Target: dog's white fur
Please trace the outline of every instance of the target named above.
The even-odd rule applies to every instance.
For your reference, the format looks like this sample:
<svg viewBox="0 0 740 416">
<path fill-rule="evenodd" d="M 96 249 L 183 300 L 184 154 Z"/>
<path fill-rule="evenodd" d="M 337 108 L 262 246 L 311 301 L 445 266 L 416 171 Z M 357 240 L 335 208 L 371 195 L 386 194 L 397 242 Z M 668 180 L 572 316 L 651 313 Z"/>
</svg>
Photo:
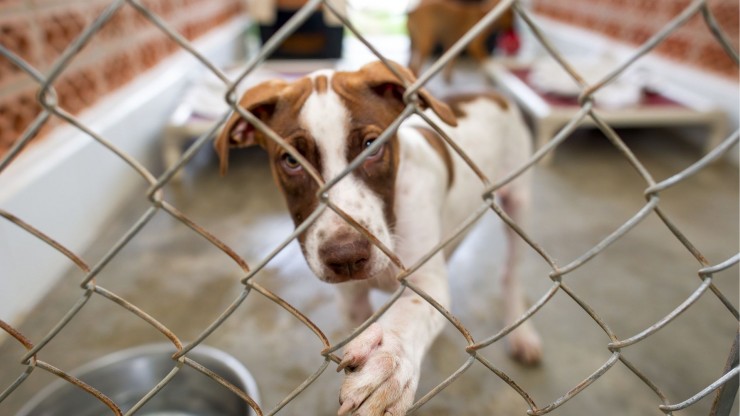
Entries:
<svg viewBox="0 0 740 416">
<path fill-rule="evenodd" d="M 312 136 L 321 138 L 321 145 L 319 149 L 323 163 L 322 178 L 336 178 L 344 171 L 348 164 L 346 157 L 346 139 L 348 135 L 348 122 L 350 115 L 337 94 L 329 88 L 325 94 L 310 94 L 300 113 L 298 118 Z M 375 236 L 388 247 L 392 246 L 388 227 L 383 220 L 383 202 L 368 189 L 366 185 L 353 174 L 349 174 L 329 190 L 329 199 L 359 222 L 367 224 Z M 313 271 L 320 277 L 327 275 L 325 267 L 318 255 L 322 240 L 318 235 L 333 236 L 343 232 L 351 232 L 351 226 L 333 211 L 327 211 L 307 230 L 305 243 L 306 260 Z M 389 265 L 389 259 L 377 247 L 373 246 L 369 275 L 378 275 Z M 322 70 L 309 75 L 312 80 L 319 76 L 324 76 L 331 80 L 331 71 Z"/>
<path fill-rule="evenodd" d="M 396 254 L 406 267 L 413 266 L 430 251 L 481 204 L 485 185 L 452 149 L 452 173 L 440 154 L 415 126 L 427 125 L 416 115 L 404 122 L 397 132 L 400 154 L 396 177 L 394 210 L 396 221 L 393 231 L 386 223 L 382 201 L 355 173 L 351 173 L 329 190 L 330 200 L 360 223 Z M 423 357 L 446 321 L 442 314 L 411 290 L 406 289 L 393 305 L 379 319 L 345 347 L 343 360 L 339 367 L 347 371 L 340 393 L 340 414 L 373 415 L 404 414 L 413 402 Z M 518 111 L 513 104 L 481 96 L 458 103 L 465 115 L 459 118 L 457 127 L 445 124 L 431 109 L 426 112 L 470 157 L 492 182 L 524 163 L 531 151 L 530 136 Z M 339 96 L 330 88 L 322 93 L 314 91 L 307 97 L 297 117 L 301 126 L 316 138 L 322 162 L 321 175 L 326 181 L 340 174 L 347 167 L 346 152 L 350 113 Z M 352 280 L 339 285 L 344 312 L 355 325 L 368 318 L 372 312 L 368 298 L 370 288 L 392 291 L 399 287 L 397 267 L 374 246 L 368 262 L 368 277 L 362 280 Z M 331 210 L 326 210 L 306 232 L 304 250 L 309 267 L 323 280 L 328 272 L 319 253 L 321 245 L 343 233 L 353 232 L 348 224 Z M 446 265 L 447 251 L 435 254 L 406 279 L 445 308 L 449 309 L 448 271 Z M 526 309 L 520 288 L 514 278 L 517 238 L 509 234 L 509 255 L 502 280 L 507 324 L 514 322 Z M 539 360 L 541 352 L 540 340 L 527 320 L 507 336 L 512 355 L 531 364 Z M 515 221 L 521 220 L 529 202 L 529 179 L 526 173 L 497 192 L 503 207 Z M 310 76 L 313 82 L 317 76 L 327 77 L 331 86 L 332 71 L 322 71 Z"/>
<path fill-rule="evenodd" d="M 413 126 L 427 124 L 416 115 L 403 124 L 398 132 L 401 148 L 401 161 L 397 177 L 395 210 L 397 217 L 393 250 L 407 267 L 414 265 L 469 216 L 472 208 L 480 206 L 485 186 L 459 155 L 454 154 L 454 180 L 451 188 L 447 189 L 448 178 L 443 161 Z M 349 373 L 342 389 L 343 410 L 351 409 L 365 400 L 366 386 L 379 386 L 377 396 L 388 395 L 385 405 L 391 414 L 402 414 L 412 401 L 423 356 L 445 322 L 443 316 L 411 291 L 407 290 L 388 312 L 380 318 L 376 328 L 372 327 L 347 346 L 345 355 L 370 355 L 360 372 Z M 429 110 L 427 115 L 446 131 L 490 179 L 494 180 L 524 163 L 531 150 L 529 134 L 518 111 L 512 106 L 506 111 L 487 99 L 482 98 L 462 106 L 469 117 L 454 128 L 446 125 Z M 450 305 L 447 279 L 446 256 L 439 252 L 408 279 L 447 309 Z M 393 291 L 398 285 L 392 271 L 367 282 L 348 282 L 343 289 L 348 316 L 365 317 L 371 310 L 357 311 L 359 307 L 368 308 L 370 304 L 365 301 L 369 286 Z M 518 238 L 511 235 L 507 268 L 504 272 L 502 297 L 506 303 L 506 324 L 511 323 L 525 312 L 526 308 L 521 290 L 512 275 L 515 258 L 513 239 Z M 530 323 L 526 322 L 508 336 L 511 352 L 526 362 L 538 362 L 541 353 L 540 340 Z M 526 174 L 498 192 L 512 210 L 513 217 L 520 219 L 529 202 L 529 179 Z M 404 386 L 400 394 L 380 393 L 386 385 L 390 390 Z M 377 210 L 372 221 L 382 221 L 382 216 Z M 364 410 L 355 414 L 384 414 Z"/>
</svg>

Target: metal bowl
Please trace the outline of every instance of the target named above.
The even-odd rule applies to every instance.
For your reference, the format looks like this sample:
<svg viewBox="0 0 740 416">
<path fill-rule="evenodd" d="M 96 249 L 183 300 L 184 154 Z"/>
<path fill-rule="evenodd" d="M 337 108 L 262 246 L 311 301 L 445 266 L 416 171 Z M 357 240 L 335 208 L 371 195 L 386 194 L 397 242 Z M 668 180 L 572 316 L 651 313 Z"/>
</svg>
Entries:
<svg viewBox="0 0 740 416">
<path fill-rule="evenodd" d="M 153 344 L 120 351 L 101 358 L 76 370 L 71 374 L 97 389 L 110 398 L 125 412 L 132 407 L 164 378 L 176 366 L 171 357 L 175 351 L 172 344 Z M 139 416 L 254 416 L 254 412 L 241 398 L 216 381 L 187 365 L 183 365 L 169 383 L 135 413 Z M 42 390 L 21 409 L 17 416 L 96 416 L 112 414 L 109 408 L 90 394 L 63 380 L 58 380 Z M 252 376 L 238 360 L 222 351 L 206 346 L 199 346 L 187 353 L 188 357 L 214 372 L 245 392 L 255 401 L 259 401 L 257 386 Z"/>
</svg>

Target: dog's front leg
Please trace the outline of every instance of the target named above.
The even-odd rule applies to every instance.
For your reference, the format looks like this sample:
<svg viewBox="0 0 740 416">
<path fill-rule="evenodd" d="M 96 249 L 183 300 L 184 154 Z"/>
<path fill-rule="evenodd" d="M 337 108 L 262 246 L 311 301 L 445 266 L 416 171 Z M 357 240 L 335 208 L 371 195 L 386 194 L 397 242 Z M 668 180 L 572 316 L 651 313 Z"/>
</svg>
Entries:
<svg viewBox="0 0 740 416">
<path fill-rule="evenodd" d="M 429 303 L 407 287 L 399 298 L 385 314 L 346 346 L 343 359 L 337 370 L 345 369 L 347 374 L 340 392 L 340 415 L 350 414 L 359 415 L 403 415 L 412 404 L 418 383 L 421 363 L 425 353 L 443 326 L 444 317 Z M 429 295 L 447 309 L 449 302 L 449 296 L 444 263 L 440 255 L 408 278 L 409 282 Z"/>
<path fill-rule="evenodd" d="M 370 287 L 368 283 L 363 281 L 352 281 L 343 283 L 338 286 L 339 296 L 339 302 L 340 310 L 348 323 L 354 326 L 359 326 L 372 315 L 372 307 L 370 303 L 369 294 Z"/>
<path fill-rule="evenodd" d="M 340 392 L 340 414 L 371 416 L 388 414 L 398 416 L 405 414 L 413 403 L 419 379 L 421 363 L 426 352 L 443 327 L 445 318 L 438 310 L 409 287 L 405 287 L 401 295 L 378 320 L 345 346 L 343 359 L 339 367 L 347 373 Z M 442 237 L 441 209 L 449 182 L 445 164 L 421 136 L 408 131 L 398 133 L 402 142 L 399 169 L 396 180 L 394 252 L 406 267 L 412 267 L 433 250 Z M 432 298 L 443 308 L 449 310 L 450 298 L 445 259 L 440 251 L 426 261 L 405 279 L 409 285 Z M 390 283 L 382 277 L 377 282 L 381 288 L 393 290 L 399 286 L 391 272 Z"/>
</svg>

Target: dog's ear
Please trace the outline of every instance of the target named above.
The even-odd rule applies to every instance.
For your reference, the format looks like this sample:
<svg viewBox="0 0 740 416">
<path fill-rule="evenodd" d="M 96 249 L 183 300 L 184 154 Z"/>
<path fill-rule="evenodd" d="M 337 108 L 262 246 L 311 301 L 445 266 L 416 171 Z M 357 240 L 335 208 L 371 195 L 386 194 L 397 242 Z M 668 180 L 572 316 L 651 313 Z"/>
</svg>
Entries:
<svg viewBox="0 0 740 416">
<path fill-rule="evenodd" d="M 389 62 L 403 79 L 399 79 L 382 61 L 375 61 L 363 66 L 360 70 L 369 86 L 381 95 L 391 95 L 398 99 L 402 99 L 402 97 L 405 92 L 405 84 L 413 83 L 416 79 L 412 72 L 408 69 L 397 63 L 390 61 Z M 426 108 L 430 108 L 442 121 L 452 126 L 457 126 L 457 120 L 455 115 L 448 105 L 432 96 L 426 89 L 422 88 L 418 90 L 418 95 L 421 102 Z"/>
<path fill-rule="evenodd" d="M 228 155 L 231 148 L 247 147 L 257 144 L 257 132 L 254 126 L 249 123 L 235 110 L 221 130 L 214 142 L 214 146 L 220 161 L 220 169 L 222 176 L 226 173 L 228 166 Z M 281 93 L 287 83 L 281 80 L 271 80 L 259 84 L 246 91 L 239 102 L 239 107 L 250 112 L 261 120 L 266 121 L 274 111 Z"/>
</svg>

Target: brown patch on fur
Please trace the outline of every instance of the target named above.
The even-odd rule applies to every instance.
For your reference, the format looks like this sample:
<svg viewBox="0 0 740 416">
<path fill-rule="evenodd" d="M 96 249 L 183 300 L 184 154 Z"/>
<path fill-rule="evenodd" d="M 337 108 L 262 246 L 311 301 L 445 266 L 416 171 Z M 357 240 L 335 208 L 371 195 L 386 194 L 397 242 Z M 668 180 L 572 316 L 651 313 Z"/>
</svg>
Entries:
<svg viewBox="0 0 740 416">
<path fill-rule="evenodd" d="M 349 135 L 347 143 L 347 157 L 350 161 L 357 157 L 365 148 L 365 144 L 367 140 L 379 137 L 383 132 L 403 110 L 403 105 L 394 100 L 376 93 L 368 86 L 362 83 L 353 84 L 349 78 L 355 73 L 345 73 L 346 77 L 338 73 L 332 79 L 332 87 L 342 100 L 350 114 Z M 394 210 L 395 196 L 395 183 L 399 162 L 398 140 L 394 133 L 385 143 L 382 155 L 378 159 L 367 160 L 354 172 L 384 203 L 384 215 L 391 230 L 395 225 L 395 214 Z"/>
<path fill-rule="evenodd" d="M 263 122 L 273 126 L 272 119 L 278 114 L 292 111 L 296 116 L 312 91 L 310 79 L 303 78 L 293 83 L 287 83 L 282 80 L 270 80 L 257 85 L 244 93 L 239 102 L 239 107 L 253 114 Z M 228 155 L 230 148 L 247 147 L 257 144 L 268 150 L 267 146 L 272 142 L 260 130 L 249 124 L 236 110 L 227 121 L 214 142 L 214 146 L 219 157 L 221 166 L 221 175 L 225 174 L 228 166 Z M 297 117 L 293 117 L 294 125 Z"/>
<path fill-rule="evenodd" d="M 462 108 L 463 104 L 469 103 L 482 98 L 487 99 L 500 107 L 503 111 L 507 111 L 509 108 L 509 101 L 502 95 L 492 91 L 488 91 L 490 92 L 465 94 L 459 94 L 447 97 L 444 100 L 457 118 L 463 118 L 467 115 Z"/>
<path fill-rule="evenodd" d="M 286 200 L 288 209 L 296 227 L 301 223 L 315 210 L 318 205 L 316 194 L 318 190 L 318 183 L 304 170 L 292 174 L 282 167 L 283 159 L 285 152 L 274 143 L 268 151 L 270 157 L 273 176 L 278 186 L 282 191 Z M 320 153 L 315 141 L 307 132 L 299 128 L 293 134 L 284 136 L 279 126 L 272 127 L 307 160 L 320 173 L 322 163 Z M 305 237 L 302 233 L 298 238 L 302 244 Z"/>
<path fill-rule="evenodd" d="M 316 92 L 320 94 L 323 94 L 327 92 L 328 88 L 328 78 L 324 75 L 318 75 L 314 80 L 314 87 Z"/>
<path fill-rule="evenodd" d="M 422 135 L 443 160 L 448 174 L 448 189 L 451 187 L 454 181 L 454 167 L 452 157 L 443 138 L 438 135 L 435 131 L 430 128 L 418 126 L 413 127 L 422 134 Z"/>
<path fill-rule="evenodd" d="M 314 139 L 299 125 L 298 116 L 307 98 L 314 91 L 310 78 L 304 77 L 292 83 L 276 80 L 264 82 L 245 92 L 240 101 L 239 105 L 256 116 L 295 149 L 320 172 L 321 166 L 320 155 Z M 268 152 L 272 172 L 276 183 L 283 193 L 295 224 L 299 224 L 311 214 L 318 204 L 315 195 L 319 186 L 305 170 L 289 173 L 281 165 L 286 151 L 260 130 L 249 124 L 236 111 L 227 122 L 214 143 L 221 160 L 222 173 L 226 171 L 229 149 L 235 147 L 244 147 L 258 144 Z"/>
<path fill-rule="evenodd" d="M 372 90 L 376 94 L 397 101 L 402 110 L 405 105 L 403 101 L 406 85 L 413 83 L 416 79 L 410 70 L 394 62 L 389 62 L 399 76 L 392 71 L 382 61 L 374 61 L 364 66 L 356 72 L 337 72 L 332 79 L 333 86 L 336 91 L 337 79 L 341 80 L 340 83 L 351 88 Z M 430 109 L 444 122 L 454 127 L 458 124 L 455 117 L 448 105 L 432 96 L 426 89 L 422 88 L 416 92 L 422 109 Z"/>
</svg>

